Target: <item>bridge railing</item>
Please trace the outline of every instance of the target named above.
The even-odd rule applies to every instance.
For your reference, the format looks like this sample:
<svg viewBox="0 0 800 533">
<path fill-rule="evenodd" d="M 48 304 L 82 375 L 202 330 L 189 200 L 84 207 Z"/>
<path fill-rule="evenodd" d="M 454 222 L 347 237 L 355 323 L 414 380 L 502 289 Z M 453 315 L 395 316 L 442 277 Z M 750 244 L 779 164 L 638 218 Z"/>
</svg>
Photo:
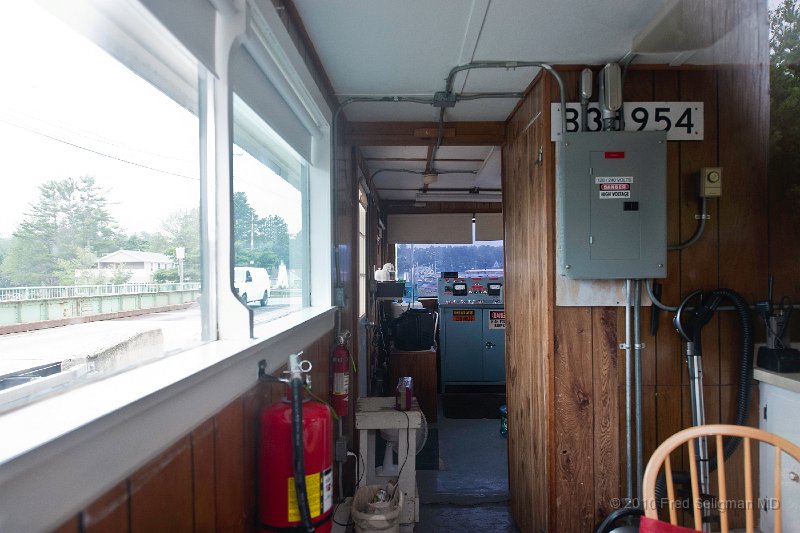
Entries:
<svg viewBox="0 0 800 533">
<path fill-rule="evenodd" d="M 23 287 L 0 288 L 0 301 L 16 301 L 62 299 L 116 295 L 173 292 L 199 290 L 201 285 L 199 282 L 186 282 L 184 283 L 130 283 L 114 285 L 91 285 L 57 286 Z"/>
</svg>

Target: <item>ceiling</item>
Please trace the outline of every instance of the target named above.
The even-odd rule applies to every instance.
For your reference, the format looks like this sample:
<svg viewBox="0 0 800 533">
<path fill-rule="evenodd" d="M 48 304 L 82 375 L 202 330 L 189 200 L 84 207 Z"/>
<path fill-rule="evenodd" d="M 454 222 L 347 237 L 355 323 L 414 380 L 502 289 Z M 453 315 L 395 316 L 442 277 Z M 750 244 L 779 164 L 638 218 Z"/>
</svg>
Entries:
<svg viewBox="0 0 800 533">
<path fill-rule="evenodd" d="M 293 0 L 296 8 L 340 102 L 355 96 L 383 97 L 394 96 L 431 99 L 435 92 L 445 90 L 448 74 L 453 67 L 477 61 L 526 61 L 559 64 L 603 64 L 634 56 L 634 62 L 674 64 L 750 61 L 742 55 L 741 43 L 756 34 L 752 0 L 527 0 Z M 364 141 L 360 147 L 375 193 L 384 201 L 414 201 L 419 191 L 443 192 L 451 189 L 500 191 L 500 149 L 495 146 L 442 146 L 434 151 L 435 135 L 409 145 Z M 523 93 L 540 69 L 526 67 L 514 69 L 470 69 L 454 75 L 454 93 Z M 349 122 L 438 122 L 441 109 L 428 104 L 401 102 L 354 102 L 342 110 Z M 458 102 L 444 111 L 444 123 L 471 121 L 505 121 L 520 98 L 493 98 Z M 427 169 L 439 175 L 426 186 L 422 175 Z"/>
</svg>

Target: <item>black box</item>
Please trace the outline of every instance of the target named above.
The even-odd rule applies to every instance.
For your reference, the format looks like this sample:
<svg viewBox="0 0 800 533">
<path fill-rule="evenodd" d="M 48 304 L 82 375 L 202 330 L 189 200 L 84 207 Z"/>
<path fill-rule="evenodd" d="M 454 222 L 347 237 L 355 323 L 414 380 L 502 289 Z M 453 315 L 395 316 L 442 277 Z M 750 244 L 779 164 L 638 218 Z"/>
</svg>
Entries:
<svg viewBox="0 0 800 533">
<path fill-rule="evenodd" d="M 758 350 L 757 364 L 760 368 L 779 373 L 796 373 L 800 372 L 800 351 L 791 348 L 777 349 L 771 349 L 763 346 Z"/>
<path fill-rule="evenodd" d="M 403 298 L 405 286 L 405 282 L 377 282 L 376 295 L 378 297 Z"/>
</svg>

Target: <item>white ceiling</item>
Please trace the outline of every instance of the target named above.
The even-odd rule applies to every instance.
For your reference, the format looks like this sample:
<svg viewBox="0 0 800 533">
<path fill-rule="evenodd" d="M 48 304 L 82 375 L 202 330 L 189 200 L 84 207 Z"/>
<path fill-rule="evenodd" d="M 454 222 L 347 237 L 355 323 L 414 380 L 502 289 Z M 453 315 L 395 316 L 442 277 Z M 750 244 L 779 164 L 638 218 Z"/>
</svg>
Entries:
<svg viewBox="0 0 800 533">
<path fill-rule="evenodd" d="M 730 45 L 754 40 L 755 17 L 741 16 L 744 4 L 753 5 L 749 0 L 331 0 L 293 0 L 304 25 L 340 101 L 352 96 L 411 96 L 431 98 L 435 92 L 444 90 L 446 77 L 453 67 L 475 61 L 537 61 L 558 64 L 602 64 L 621 59 L 633 51 L 634 41 L 644 54 L 635 61 L 647 63 L 702 63 L 753 60 L 746 54 L 735 55 L 732 51 L 759 48 Z M 375 173 L 374 184 L 380 197 L 387 200 L 413 200 L 427 162 L 427 147 L 368 147 L 361 147 L 371 173 Z M 470 170 L 461 174 L 442 174 L 430 188 L 500 188 L 500 151 L 491 147 L 442 147 L 437 151 L 436 171 Z M 489 69 L 465 71 L 455 75 L 455 93 L 524 92 L 537 73 L 537 68 L 520 68 L 515 70 Z M 349 122 L 438 121 L 439 109 L 427 104 L 370 102 L 349 104 L 343 111 Z M 459 102 L 445 112 L 445 121 L 505 121 L 516 105 L 516 99 L 485 99 Z M 404 169 L 418 173 L 397 172 Z"/>
</svg>

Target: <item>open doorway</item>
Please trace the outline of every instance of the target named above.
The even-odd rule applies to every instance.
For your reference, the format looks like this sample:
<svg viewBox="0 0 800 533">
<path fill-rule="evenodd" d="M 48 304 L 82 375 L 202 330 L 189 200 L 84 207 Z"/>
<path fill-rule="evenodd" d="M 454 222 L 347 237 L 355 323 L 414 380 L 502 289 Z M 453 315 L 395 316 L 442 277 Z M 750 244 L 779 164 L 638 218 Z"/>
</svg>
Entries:
<svg viewBox="0 0 800 533">
<path fill-rule="evenodd" d="M 399 377 L 413 375 L 414 391 L 426 419 L 423 443 L 415 458 L 420 501 L 419 531 L 443 531 L 461 527 L 472 530 L 480 524 L 493 531 L 516 531 L 509 509 L 507 442 L 502 409 L 505 404 L 505 390 L 503 240 L 479 240 L 486 234 L 474 215 L 470 215 L 470 243 L 421 243 L 405 242 L 393 244 L 395 280 L 404 286 L 402 297 L 380 300 L 379 307 L 389 344 L 386 392 L 391 394 Z M 434 324 L 433 346 L 425 349 L 427 331 L 426 319 Z"/>
</svg>

